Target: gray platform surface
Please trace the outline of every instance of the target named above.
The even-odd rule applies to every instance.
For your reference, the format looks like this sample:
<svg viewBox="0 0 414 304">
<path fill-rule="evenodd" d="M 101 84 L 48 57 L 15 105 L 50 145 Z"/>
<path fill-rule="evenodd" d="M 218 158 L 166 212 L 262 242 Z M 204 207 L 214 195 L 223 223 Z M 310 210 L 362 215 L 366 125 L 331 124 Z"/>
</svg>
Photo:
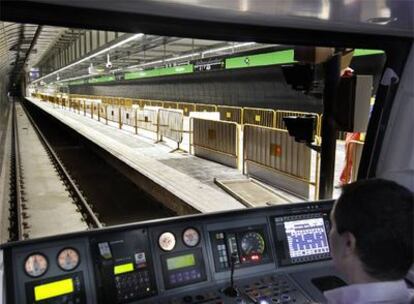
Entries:
<svg viewBox="0 0 414 304">
<path fill-rule="evenodd" d="M 223 180 L 217 179 L 216 183 L 229 193 L 247 206 L 250 207 L 259 207 L 282 204 L 292 203 L 294 200 L 287 196 L 277 192 L 271 187 L 264 184 L 253 179 L 234 180 Z"/>
<path fill-rule="evenodd" d="M 22 175 L 24 180 L 24 197 L 26 201 L 26 212 L 29 217 L 26 220 L 29 225 L 28 233 L 30 238 L 40 237 L 82 230 L 87 230 L 87 225 L 82 220 L 81 214 L 76 211 L 76 207 L 59 177 L 29 120 L 25 114 L 20 104 L 16 104 L 18 132 L 20 147 L 21 164 L 23 169 Z"/>
<path fill-rule="evenodd" d="M 26 98 L 73 129 L 145 176 L 169 191 L 192 207 L 203 213 L 244 208 L 245 206 L 214 184 L 214 178 L 231 179 L 235 178 L 240 179 L 246 178 L 240 171 L 203 159 L 184 153 L 170 153 L 173 147 L 162 144 L 155 144 L 152 136 L 141 132 L 141 136 L 135 134 L 127 128 L 120 130 L 115 123 L 107 125 L 82 114 L 72 112 L 34 98 Z"/>
</svg>

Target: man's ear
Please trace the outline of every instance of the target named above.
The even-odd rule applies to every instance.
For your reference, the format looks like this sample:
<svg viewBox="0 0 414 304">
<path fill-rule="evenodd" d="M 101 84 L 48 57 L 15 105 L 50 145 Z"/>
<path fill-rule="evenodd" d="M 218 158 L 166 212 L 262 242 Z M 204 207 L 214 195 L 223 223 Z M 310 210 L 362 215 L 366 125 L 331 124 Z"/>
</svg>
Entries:
<svg viewBox="0 0 414 304">
<path fill-rule="evenodd" d="M 354 235 L 350 232 L 346 231 L 348 232 L 344 232 L 341 236 L 343 238 L 344 246 L 344 254 L 347 256 L 356 254 L 356 239 Z"/>
</svg>

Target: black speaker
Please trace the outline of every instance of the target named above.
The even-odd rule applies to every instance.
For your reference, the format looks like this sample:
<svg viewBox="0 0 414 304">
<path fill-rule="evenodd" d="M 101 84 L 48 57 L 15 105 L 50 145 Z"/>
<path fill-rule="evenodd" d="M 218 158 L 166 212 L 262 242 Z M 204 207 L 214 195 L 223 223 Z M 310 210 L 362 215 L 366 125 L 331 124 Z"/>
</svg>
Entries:
<svg viewBox="0 0 414 304">
<path fill-rule="evenodd" d="M 315 128 L 316 120 L 315 116 L 308 115 L 310 116 L 298 117 L 300 116 L 292 116 L 284 117 L 283 120 L 287 128 L 289 135 L 295 138 L 295 141 L 305 143 L 311 143 L 314 141 L 315 131 L 314 133 Z"/>
</svg>

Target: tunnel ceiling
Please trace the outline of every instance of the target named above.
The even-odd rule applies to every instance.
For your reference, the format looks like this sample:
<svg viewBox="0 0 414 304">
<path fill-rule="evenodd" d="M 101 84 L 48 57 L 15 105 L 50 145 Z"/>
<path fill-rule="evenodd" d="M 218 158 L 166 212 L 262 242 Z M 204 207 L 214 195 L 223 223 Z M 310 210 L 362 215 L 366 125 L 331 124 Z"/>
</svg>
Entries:
<svg viewBox="0 0 414 304">
<path fill-rule="evenodd" d="M 59 38 L 61 39 L 65 36 L 68 29 L 48 26 L 41 26 L 30 24 L 22 24 L 7 22 L 0 22 L 0 78 L 8 78 L 11 84 L 19 80 L 20 77 L 25 68 L 33 66 L 40 60 Z"/>
<path fill-rule="evenodd" d="M 244 43 L 173 37 L 138 34 L 130 34 L 115 32 L 107 32 L 28 24 L 23 24 L 7 22 L 0 22 L 0 78 L 7 78 L 11 85 L 21 80 L 20 76 L 27 75 L 32 68 L 39 69 L 40 76 L 51 75 L 43 80 L 47 82 L 57 81 L 57 77 L 63 80 L 88 76 L 88 68 L 92 65 L 96 68 L 105 68 L 104 74 L 136 68 L 149 68 L 161 65 L 165 66 L 179 64 L 183 61 L 205 58 L 230 55 L 241 52 L 254 51 L 263 48 L 278 47 L 250 42 Z M 113 64 L 110 68 L 105 67 L 108 60 Z"/>
</svg>

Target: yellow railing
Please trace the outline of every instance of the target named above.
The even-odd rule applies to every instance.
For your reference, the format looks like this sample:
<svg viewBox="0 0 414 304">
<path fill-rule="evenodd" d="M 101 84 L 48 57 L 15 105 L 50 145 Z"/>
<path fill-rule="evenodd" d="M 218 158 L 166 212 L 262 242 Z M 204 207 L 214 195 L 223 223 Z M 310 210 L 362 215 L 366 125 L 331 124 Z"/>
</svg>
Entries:
<svg viewBox="0 0 414 304">
<path fill-rule="evenodd" d="M 176 102 L 164 101 L 163 106 L 164 108 L 169 109 L 177 109 L 177 107 L 178 103 Z"/>
<path fill-rule="evenodd" d="M 237 168 L 239 155 L 239 138 L 240 126 L 234 122 L 230 122 L 192 118 L 190 124 L 192 127 L 191 131 L 192 135 L 192 145 L 194 150 L 194 154 L 203 157 L 215 160 Z"/>
<path fill-rule="evenodd" d="M 276 111 L 272 109 L 254 108 L 249 107 L 245 107 L 243 110 L 243 124 L 248 124 L 264 126 L 271 127 L 275 127 L 276 115 Z"/>
<path fill-rule="evenodd" d="M 179 102 L 177 105 L 177 109 L 179 109 L 183 110 L 184 117 L 185 116 L 189 116 L 190 114 L 190 112 L 192 112 L 196 111 L 196 105 L 193 103 L 187 103 Z"/>
<path fill-rule="evenodd" d="M 286 130 L 260 126 L 252 125 L 244 125 L 243 130 L 243 173 L 255 174 L 249 172 L 249 166 L 259 166 L 261 170 L 268 169 L 281 178 L 272 178 L 271 183 L 286 189 L 291 192 L 306 198 L 310 190 L 309 186 L 315 186 L 315 198 L 317 198 L 317 193 L 319 170 L 318 166 L 319 160 L 317 157 L 315 167 L 316 172 L 314 181 L 311 178 L 312 156 L 310 148 L 303 144 L 297 142 L 290 136 Z M 286 181 L 292 181 L 297 187 L 290 185 Z"/>
<path fill-rule="evenodd" d="M 240 107 L 233 106 L 229 106 L 217 105 L 217 110 L 220 114 L 220 119 L 224 121 L 228 121 L 235 122 L 239 124 L 242 124 L 243 118 L 243 109 Z"/>
<path fill-rule="evenodd" d="M 242 161 L 244 170 L 246 162 L 250 162 L 275 171 L 281 174 L 316 187 L 315 195 L 317 199 L 317 185 L 319 178 L 319 157 L 317 153 L 315 169 L 315 181 L 310 180 L 310 150 L 302 144 L 296 143 L 293 138 L 288 135 L 283 122 L 283 117 L 313 115 L 317 121 L 315 128 L 317 145 L 320 141 L 321 115 L 314 113 L 265 109 L 258 108 L 223 106 L 165 101 L 152 101 L 140 99 L 122 98 L 106 96 L 96 96 L 72 95 L 65 97 L 36 94 L 42 99 L 85 115 L 89 113 L 91 118 L 101 121 L 118 123 L 120 129 L 124 125 L 134 127 L 136 134 L 138 129 L 142 129 L 156 133 L 158 139 L 165 137 L 181 143 L 184 133 L 190 133 L 190 151 L 192 147 L 205 150 L 203 156 L 220 153 L 223 157 L 215 157 L 216 162 L 221 160 L 224 156 L 233 158 L 232 165 L 236 167 L 239 162 L 239 141 L 240 127 L 243 126 L 243 154 Z M 183 115 L 187 116 L 191 111 L 212 111 L 220 113 L 222 120 L 218 121 L 194 118 L 190 119 L 190 131 L 183 131 Z M 139 108 L 131 105 L 145 105 L 160 106 L 162 103 L 163 109 Z M 174 106 L 178 109 L 172 110 L 166 109 Z M 268 127 L 273 125 L 279 126 L 280 128 Z M 101 103 L 93 101 L 100 98 Z"/>
<path fill-rule="evenodd" d="M 195 111 L 198 112 L 215 112 L 217 111 L 217 107 L 216 105 L 206 104 L 196 103 L 195 106 Z"/>
</svg>

